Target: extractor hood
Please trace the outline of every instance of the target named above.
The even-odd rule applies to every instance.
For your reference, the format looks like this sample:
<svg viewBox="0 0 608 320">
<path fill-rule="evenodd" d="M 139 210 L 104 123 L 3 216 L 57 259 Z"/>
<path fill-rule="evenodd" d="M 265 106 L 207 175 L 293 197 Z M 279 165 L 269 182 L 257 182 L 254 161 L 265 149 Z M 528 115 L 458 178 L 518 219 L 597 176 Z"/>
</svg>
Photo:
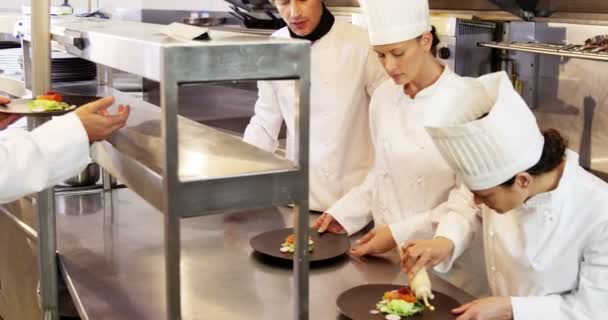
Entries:
<svg viewBox="0 0 608 320">
<path fill-rule="evenodd" d="M 535 16 L 548 16 L 554 12 L 567 13 L 580 13 L 603 14 L 608 14 L 608 0 L 429 0 L 430 8 L 436 10 L 460 10 L 483 11 L 494 11 L 498 10 L 510 12 L 520 17 L 529 19 Z M 326 5 L 332 7 L 359 7 L 359 0 L 325 0 Z"/>
</svg>

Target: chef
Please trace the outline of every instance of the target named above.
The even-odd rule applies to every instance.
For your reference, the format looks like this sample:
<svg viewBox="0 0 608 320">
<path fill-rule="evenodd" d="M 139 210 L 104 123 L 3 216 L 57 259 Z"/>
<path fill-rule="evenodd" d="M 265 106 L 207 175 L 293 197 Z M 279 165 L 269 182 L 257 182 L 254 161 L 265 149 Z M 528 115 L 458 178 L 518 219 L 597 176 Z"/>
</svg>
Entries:
<svg viewBox="0 0 608 320">
<path fill-rule="evenodd" d="M 384 82 L 374 93 L 370 106 L 370 122 L 375 161 L 364 182 L 353 189 L 323 214 L 314 224 L 322 233 L 329 225 L 334 230 L 344 230 L 350 235 L 359 231 L 373 220 L 375 228 L 361 239 L 351 253 L 357 256 L 387 252 L 407 240 L 419 238 L 432 238 L 438 218 L 450 211 L 475 212 L 475 206 L 472 195 L 464 186 L 458 183 L 456 174 L 444 160 L 425 130 L 425 126 L 446 119 L 467 119 L 480 116 L 490 102 L 488 97 L 473 93 L 484 92 L 483 86 L 474 79 L 460 77 L 432 55 L 432 47 L 438 43 L 432 31 L 427 0 L 406 1 L 398 0 L 362 1 L 369 23 L 369 36 L 374 50 L 388 75 L 392 78 Z M 473 281 L 476 276 L 463 267 L 449 277 L 448 281 L 465 288 L 467 292 L 477 295 L 487 292 L 487 286 Z M 478 270 L 483 275 L 483 267 Z"/>
<path fill-rule="evenodd" d="M 487 276 L 493 297 L 476 300 L 454 310 L 460 320 L 475 319 L 479 320 L 502 319 L 529 320 L 604 319 L 608 313 L 608 185 L 582 168 L 576 153 L 568 149 L 562 136 L 555 129 L 541 132 L 532 113 L 514 89 L 505 72 L 482 77 L 483 82 L 494 101 L 487 117 L 454 125 L 429 127 L 428 131 L 443 156 L 474 194 L 480 209 L 481 220 L 475 215 L 452 212 L 442 217 L 434 239 L 408 242 L 404 247 L 404 270 L 414 275 L 420 267 L 435 265 L 436 271 L 447 271 L 467 246 L 475 230 L 482 229 Z"/>
<path fill-rule="evenodd" d="M 10 129 L 0 135 L 0 162 L 2 166 L 0 173 L 0 203 L 6 203 L 17 199 L 23 196 L 37 192 L 54 185 L 81 172 L 90 161 L 89 154 L 89 146 L 92 142 L 104 140 L 111 134 L 125 125 L 130 110 L 128 106 L 119 106 L 118 114 L 110 115 L 107 110 L 114 102 L 114 98 L 107 97 L 88 104 L 69 114 L 55 118 L 30 132 L 17 129 Z M 19 118 L 12 115 L 0 114 L 0 131 L 4 129 Z M 4 97 L 0 97 L 0 104 L 9 104 L 10 100 Z"/>
<path fill-rule="evenodd" d="M 360 183 L 367 173 L 372 161 L 372 148 L 370 143 L 368 114 L 369 98 L 374 90 L 386 77 L 380 65 L 370 49 L 367 34 L 364 29 L 335 19 L 321 0 L 272 0 L 274 5 L 288 26 L 272 34 L 276 37 L 306 39 L 311 41 L 310 140 L 310 199 L 309 206 L 311 210 L 323 212 L 349 190 Z M 278 136 L 284 120 L 287 128 L 287 158 L 294 159 L 295 152 L 295 96 L 295 81 L 259 81 L 259 97 L 255 107 L 255 113 L 244 133 L 244 141 L 270 152 L 275 152 L 279 145 Z"/>
</svg>

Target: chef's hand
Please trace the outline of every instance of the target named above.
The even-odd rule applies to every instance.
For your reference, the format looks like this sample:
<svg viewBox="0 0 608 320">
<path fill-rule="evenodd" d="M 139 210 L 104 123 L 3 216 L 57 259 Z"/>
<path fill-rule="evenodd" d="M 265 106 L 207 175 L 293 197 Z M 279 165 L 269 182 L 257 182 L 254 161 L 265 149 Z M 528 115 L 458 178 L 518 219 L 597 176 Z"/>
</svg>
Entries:
<svg viewBox="0 0 608 320">
<path fill-rule="evenodd" d="M 452 310 L 453 313 L 460 315 L 456 320 L 509 320 L 513 319 L 512 306 L 510 297 L 489 297 L 487 298 L 482 298 L 466 304 Z"/>
<path fill-rule="evenodd" d="M 319 233 L 323 233 L 326 231 L 333 233 L 342 234 L 346 233 L 345 229 L 342 227 L 338 221 L 336 221 L 330 213 L 324 213 L 313 222 L 313 228 L 317 229 Z"/>
<path fill-rule="evenodd" d="M 16 121 L 22 117 L 18 115 L 6 114 L 0 114 L 0 130 L 4 130 L 5 129 Z M 10 99 L 2 96 L 0 96 L 0 105 L 3 104 L 8 104 L 12 101 Z"/>
<path fill-rule="evenodd" d="M 411 281 L 419 270 L 423 268 L 430 268 L 451 257 L 454 249 L 454 245 L 452 241 L 443 237 L 438 237 L 428 240 L 412 240 L 408 241 L 401 247 L 402 253 L 402 266 L 403 270 Z"/>
<path fill-rule="evenodd" d="M 396 244 L 391 231 L 388 225 L 382 225 L 382 226 L 375 228 L 369 232 L 357 241 L 357 246 L 351 249 L 350 253 L 353 255 L 358 257 L 366 255 L 380 254 L 385 253 L 391 250 L 396 247 Z"/>
<path fill-rule="evenodd" d="M 117 114 L 111 115 L 107 110 L 115 101 L 113 97 L 107 97 L 90 103 L 83 106 L 74 111 L 81 121 L 87 133 L 90 142 L 101 141 L 109 137 L 112 133 L 125 126 L 130 110 L 129 106 L 120 105 Z"/>
</svg>

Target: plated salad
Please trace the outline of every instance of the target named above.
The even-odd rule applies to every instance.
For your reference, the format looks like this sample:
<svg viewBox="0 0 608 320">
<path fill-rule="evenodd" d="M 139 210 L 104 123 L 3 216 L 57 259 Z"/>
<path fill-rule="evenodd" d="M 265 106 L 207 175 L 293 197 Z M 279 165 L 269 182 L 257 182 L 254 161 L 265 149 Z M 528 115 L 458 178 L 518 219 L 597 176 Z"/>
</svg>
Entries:
<svg viewBox="0 0 608 320">
<path fill-rule="evenodd" d="M 294 253 L 295 251 L 295 236 L 296 235 L 293 234 L 289 235 L 281 246 L 280 251 L 284 253 Z M 308 243 L 309 247 L 309 252 L 313 251 L 314 249 L 314 244 L 313 240 L 309 237 Z"/>
<path fill-rule="evenodd" d="M 59 94 L 55 92 L 49 91 L 45 95 L 41 95 L 37 96 L 35 100 L 29 101 L 27 105 L 31 112 L 38 112 L 59 111 L 63 111 L 75 109 L 77 107 L 74 105 L 70 105 L 64 102 L 63 101 L 63 97 Z"/>
<path fill-rule="evenodd" d="M 431 310 L 435 309 L 425 301 L 424 302 L 417 299 L 415 295 L 409 287 L 402 287 L 402 288 L 385 292 L 381 301 L 376 304 L 376 309 L 369 312 L 375 314 L 381 313 L 386 314 L 385 320 L 398 320 L 404 317 L 410 317 L 422 313 L 425 309 L 425 304 Z"/>
</svg>

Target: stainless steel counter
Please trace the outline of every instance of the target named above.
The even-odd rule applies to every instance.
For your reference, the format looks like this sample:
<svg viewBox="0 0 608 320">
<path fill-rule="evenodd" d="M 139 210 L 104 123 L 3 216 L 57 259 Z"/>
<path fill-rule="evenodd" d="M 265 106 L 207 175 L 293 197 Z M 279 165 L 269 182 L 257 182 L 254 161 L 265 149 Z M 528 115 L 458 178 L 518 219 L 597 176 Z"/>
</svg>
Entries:
<svg viewBox="0 0 608 320">
<path fill-rule="evenodd" d="M 69 285 L 84 319 L 163 319 L 165 312 L 162 214 L 127 189 L 114 191 L 114 212 L 102 194 L 59 197 L 57 201 L 58 229 L 60 260 Z M 253 256 L 249 244 L 249 239 L 260 232 L 292 225 L 291 209 L 279 208 L 246 212 L 230 213 L 182 220 L 182 307 L 184 319 L 292 319 L 292 272 L 289 268 L 270 265 Z M 312 269 L 310 276 L 310 319 L 340 319 L 334 300 L 342 292 L 354 286 L 366 283 L 405 283 L 405 276 L 399 272 L 396 254 L 381 258 L 371 258 L 365 263 L 346 258 L 332 265 Z M 464 302 L 471 298 L 458 289 L 433 276 L 434 288 Z"/>
</svg>

